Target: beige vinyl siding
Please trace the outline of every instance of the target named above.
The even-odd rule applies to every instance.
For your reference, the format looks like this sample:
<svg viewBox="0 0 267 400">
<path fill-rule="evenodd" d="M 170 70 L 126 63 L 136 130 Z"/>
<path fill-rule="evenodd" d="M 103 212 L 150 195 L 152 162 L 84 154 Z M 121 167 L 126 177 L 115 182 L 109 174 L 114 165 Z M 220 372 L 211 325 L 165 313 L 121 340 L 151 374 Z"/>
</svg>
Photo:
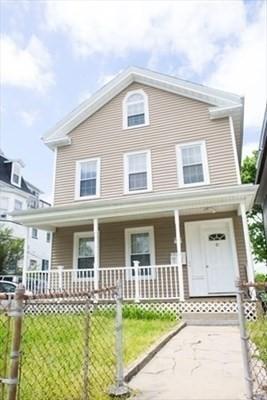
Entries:
<svg viewBox="0 0 267 400">
<path fill-rule="evenodd" d="M 155 257 L 157 265 L 170 264 L 170 252 L 176 252 L 174 218 L 170 217 L 163 217 L 165 218 L 150 219 L 134 221 L 127 221 L 115 223 L 106 223 L 100 224 L 100 263 L 101 267 L 120 267 L 125 266 L 125 250 L 124 233 L 126 228 L 131 228 L 140 226 L 153 226 L 155 238 Z M 61 265 L 68 269 L 73 268 L 73 236 L 75 232 L 92 231 L 93 227 L 89 225 L 87 226 L 82 226 L 58 228 L 54 234 L 53 245 L 52 268 Z M 241 279 L 246 281 L 246 257 L 241 218 L 233 212 L 228 213 L 204 214 L 200 215 L 184 216 L 181 217 L 181 229 L 182 251 L 186 250 L 184 223 L 190 221 L 225 218 L 233 218 L 235 237 Z M 184 279 L 185 293 L 188 298 L 189 295 L 189 287 L 188 282 L 187 267 L 184 265 Z"/>
<path fill-rule="evenodd" d="M 153 191 L 158 192 L 178 189 L 175 145 L 181 143 L 200 140 L 206 140 L 209 167 L 210 181 L 212 185 L 229 185 L 237 183 L 232 143 L 228 118 L 210 121 L 208 111 L 209 105 L 151 87 L 134 83 L 127 88 L 70 133 L 71 145 L 58 148 L 55 185 L 55 205 L 69 204 L 74 201 L 75 187 L 75 172 L 76 160 L 101 157 L 101 198 L 111 198 L 123 196 L 123 154 L 130 151 L 151 150 Z M 127 91 L 141 88 L 148 94 L 150 125 L 145 127 L 122 130 L 122 102 Z"/>
</svg>

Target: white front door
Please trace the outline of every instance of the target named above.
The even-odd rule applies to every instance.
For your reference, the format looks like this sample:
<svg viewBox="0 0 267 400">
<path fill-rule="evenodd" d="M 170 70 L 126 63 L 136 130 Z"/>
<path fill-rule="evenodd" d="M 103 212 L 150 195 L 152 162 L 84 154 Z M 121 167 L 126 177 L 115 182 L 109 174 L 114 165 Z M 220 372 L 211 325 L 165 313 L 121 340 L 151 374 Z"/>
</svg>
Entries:
<svg viewBox="0 0 267 400">
<path fill-rule="evenodd" d="M 235 279 L 237 275 L 237 260 L 233 233 L 231 225 L 231 220 L 227 219 L 220 219 L 222 220 L 202 221 L 188 223 L 186 228 L 187 242 L 190 296 L 201 296 L 231 293 L 235 291 Z"/>
</svg>

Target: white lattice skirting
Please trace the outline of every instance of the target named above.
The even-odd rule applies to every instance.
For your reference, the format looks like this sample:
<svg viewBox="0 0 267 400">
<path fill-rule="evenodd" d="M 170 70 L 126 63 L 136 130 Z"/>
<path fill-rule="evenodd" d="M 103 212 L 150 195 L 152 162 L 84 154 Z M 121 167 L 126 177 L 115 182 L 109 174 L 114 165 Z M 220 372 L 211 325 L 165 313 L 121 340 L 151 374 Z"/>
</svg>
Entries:
<svg viewBox="0 0 267 400">
<path fill-rule="evenodd" d="M 181 314 L 185 312 L 200 313 L 237 313 L 237 303 L 234 301 L 187 301 L 183 302 L 135 303 L 126 303 L 131 304 L 143 310 L 155 310 L 161 314 L 168 312 L 174 312 L 178 320 L 181 318 Z M 26 314 L 51 314 L 55 313 L 62 314 L 83 312 L 84 308 L 84 304 L 69 304 L 64 302 L 55 304 L 51 302 L 50 303 L 40 304 L 28 304 L 25 311 Z M 256 320 L 256 301 L 246 301 L 244 304 L 245 315 L 247 320 Z M 115 303 L 103 303 L 98 304 L 97 309 L 103 310 L 114 309 Z"/>
</svg>

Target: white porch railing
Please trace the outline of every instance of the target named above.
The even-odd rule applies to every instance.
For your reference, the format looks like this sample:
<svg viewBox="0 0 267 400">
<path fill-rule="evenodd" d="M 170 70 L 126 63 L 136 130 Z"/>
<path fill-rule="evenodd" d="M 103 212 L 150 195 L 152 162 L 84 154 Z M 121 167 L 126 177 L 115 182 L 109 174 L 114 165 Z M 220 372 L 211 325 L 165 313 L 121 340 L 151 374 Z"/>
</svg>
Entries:
<svg viewBox="0 0 267 400">
<path fill-rule="evenodd" d="M 178 265 L 139 266 L 135 265 L 134 267 L 119 267 L 101 268 L 97 271 L 86 269 L 82 270 L 72 269 L 65 269 L 62 267 L 48 271 L 26 271 L 26 289 L 35 294 L 40 293 L 46 293 L 50 290 L 55 291 L 89 291 L 94 290 L 97 281 L 99 288 L 106 287 L 115 286 L 119 279 L 122 283 L 123 298 L 126 300 L 133 300 L 137 302 L 143 300 L 150 300 L 179 299 L 179 283 Z M 110 295 L 106 293 L 103 299 L 108 299 Z M 95 275 L 96 271 L 98 275 L 98 281 Z"/>
</svg>

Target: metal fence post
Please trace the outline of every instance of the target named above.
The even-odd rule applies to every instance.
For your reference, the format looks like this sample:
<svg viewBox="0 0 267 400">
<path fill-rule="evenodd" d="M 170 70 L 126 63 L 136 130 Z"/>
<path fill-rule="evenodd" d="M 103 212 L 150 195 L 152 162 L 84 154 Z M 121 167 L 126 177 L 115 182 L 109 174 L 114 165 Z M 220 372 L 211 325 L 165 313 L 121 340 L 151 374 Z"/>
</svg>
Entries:
<svg viewBox="0 0 267 400">
<path fill-rule="evenodd" d="M 238 281 L 236 287 L 237 285 L 237 291 L 236 296 L 237 300 L 238 314 L 239 325 L 241 341 L 241 345 L 243 362 L 245 379 L 246 392 L 246 396 L 248 400 L 253 400 L 253 383 L 251 370 L 250 363 L 249 349 L 248 342 L 249 339 L 247 333 L 246 327 L 245 312 L 243 302 L 243 297 L 244 293 L 241 287 L 240 281 Z"/>
<path fill-rule="evenodd" d="M 138 303 L 140 302 L 139 282 L 139 266 L 140 262 L 136 260 L 137 261 L 133 261 L 134 267 L 134 272 L 135 290 L 135 302 Z"/>
<path fill-rule="evenodd" d="M 12 339 L 11 352 L 10 356 L 11 360 L 9 378 L 5 381 L 8 385 L 8 400 L 16 400 L 16 396 L 17 392 L 19 372 L 20 356 L 21 336 L 22 330 L 23 308 L 23 301 L 25 292 L 25 288 L 21 285 L 19 285 L 16 290 L 15 294 L 15 298 L 12 302 L 11 311 L 10 309 L 9 315 L 14 318 L 13 331 Z"/>
<path fill-rule="evenodd" d="M 115 385 L 111 387 L 109 392 L 111 396 L 120 397 L 125 396 L 129 394 L 129 388 L 125 385 L 124 381 L 123 360 L 123 328 L 122 305 L 122 285 L 120 281 L 118 281 L 116 286 L 116 321 L 115 336 L 116 334 L 115 340 L 116 368 L 116 380 Z"/>
</svg>

